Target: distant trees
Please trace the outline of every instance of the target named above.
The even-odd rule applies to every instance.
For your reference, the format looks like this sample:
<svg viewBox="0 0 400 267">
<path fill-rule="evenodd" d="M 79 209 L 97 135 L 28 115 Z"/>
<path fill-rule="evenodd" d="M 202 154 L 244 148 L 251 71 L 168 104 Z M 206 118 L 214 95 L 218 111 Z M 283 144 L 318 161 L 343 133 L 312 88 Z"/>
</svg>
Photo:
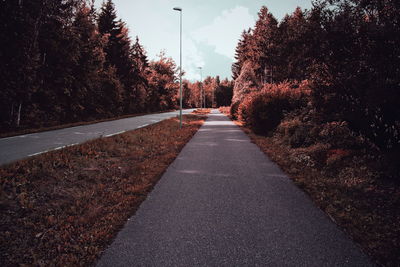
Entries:
<svg viewBox="0 0 400 267">
<path fill-rule="evenodd" d="M 216 107 L 225 106 L 230 106 L 232 101 L 233 93 L 233 82 L 228 80 L 227 78 L 219 83 L 218 84 L 217 88 L 215 90 L 215 99 Z"/>
<path fill-rule="evenodd" d="M 304 11 L 299 8 L 278 23 L 266 7 L 262 7 L 254 28 L 243 32 L 236 49 L 235 62 L 232 67 L 232 75 L 235 80 L 233 101 L 238 101 L 244 98 L 252 91 L 259 91 L 267 83 L 280 83 L 286 80 L 293 81 L 309 80 L 312 91 L 311 96 L 313 107 L 322 121 L 346 121 L 352 130 L 367 137 L 383 150 L 400 151 L 400 46 L 400 7 L 397 0 L 376 1 L 344 0 L 326 1 L 314 1 L 312 10 Z"/>
<path fill-rule="evenodd" d="M 132 41 L 126 24 L 119 19 L 112 0 L 105 1 L 97 12 L 91 0 L 69 0 L 61 1 L 40 0 L 36 1 L 0 1 L 0 91 L 0 132 L 23 128 L 47 126 L 84 120 L 90 120 L 111 117 L 126 114 L 174 109 L 179 106 L 179 78 L 175 62 L 161 53 L 160 58 L 149 62 L 146 53 L 137 36 Z M 201 90 L 205 88 L 207 106 L 230 103 L 232 86 L 228 81 L 220 82 L 218 78 L 207 77 L 203 83 L 184 81 L 183 88 L 183 99 L 184 107 L 200 107 L 202 98 Z"/>
</svg>

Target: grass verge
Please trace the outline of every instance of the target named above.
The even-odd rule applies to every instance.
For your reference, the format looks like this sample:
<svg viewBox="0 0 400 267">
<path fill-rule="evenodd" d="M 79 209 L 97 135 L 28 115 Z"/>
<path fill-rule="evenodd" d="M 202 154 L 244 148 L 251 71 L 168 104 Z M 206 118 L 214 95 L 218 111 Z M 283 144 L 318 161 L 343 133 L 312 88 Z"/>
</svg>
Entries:
<svg viewBox="0 0 400 267">
<path fill-rule="evenodd" d="M 303 147 L 295 147 L 291 146 L 287 136 L 278 130 L 267 136 L 257 135 L 251 129 L 244 127 L 240 121 L 235 121 L 248 135 L 255 144 L 259 146 L 262 151 L 281 167 L 284 172 L 288 174 L 297 185 L 304 190 L 319 207 L 342 229 L 377 263 L 384 266 L 400 266 L 400 188 L 397 180 L 389 179 L 383 179 L 377 172 L 377 163 L 373 153 L 366 148 L 362 149 L 333 149 L 330 143 L 313 143 L 309 146 Z M 229 117 L 229 109 L 219 109 Z M 346 135 L 341 137 L 346 140 Z"/>
<path fill-rule="evenodd" d="M 0 221 L 1 226 L 0 239 L 0 266 L 30 265 L 34 266 L 85 266 L 93 264 L 128 219 L 135 211 L 170 164 L 203 123 L 206 117 L 204 112 L 196 115 L 185 115 L 182 129 L 179 130 L 179 119 L 173 118 L 139 129 L 111 137 L 97 139 L 83 144 L 44 154 L 14 163 L 0 168 L 0 208 L 1 212 Z"/>
</svg>

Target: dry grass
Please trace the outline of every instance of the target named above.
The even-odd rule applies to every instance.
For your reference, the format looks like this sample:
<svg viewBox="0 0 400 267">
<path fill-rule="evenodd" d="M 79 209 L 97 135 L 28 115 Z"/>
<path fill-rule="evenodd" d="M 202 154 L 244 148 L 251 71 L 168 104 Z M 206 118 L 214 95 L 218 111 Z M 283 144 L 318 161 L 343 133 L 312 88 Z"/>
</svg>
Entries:
<svg viewBox="0 0 400 267">
<path fill-rule="evenodd" d="M 1 224 L 0 241 L 0 266 L 28 265 L 39 266 L 85 266 L 93 264 L 106 246 L 110 243 L 117 232 L 138 207 L 169 165 L 205 120 L 205 116 L 193 115 L 185 115 L 183 127 L 180 131 L 178 118 L 172 118 L 150 126 L 111 137 L 98 139 L 79 145 L 41 155 L 11 164 L 0 169 L 1 188 L 0 193 Z"/>
<path fill-rule="evenodd" d="M 400 186 L 392 181 L 379 180 L 370 167 L 374 162 L 357 153 L 353 154 L 349 151 L 337 149 L 329 149 L 325 144 L 316 144 L 306 148 L 292 148 L 283 142 L 277 137 L 267 137 L 254 134 L 251 130 L 238 123 L 250 137 L 252 141 L 256 144 L 292 178 L 297 185 L 307 192 L 316 204 L 357 242 L 368 255 L 380 265 L 389 266 L 399 266 L 400 260 Z"/>
</svg>

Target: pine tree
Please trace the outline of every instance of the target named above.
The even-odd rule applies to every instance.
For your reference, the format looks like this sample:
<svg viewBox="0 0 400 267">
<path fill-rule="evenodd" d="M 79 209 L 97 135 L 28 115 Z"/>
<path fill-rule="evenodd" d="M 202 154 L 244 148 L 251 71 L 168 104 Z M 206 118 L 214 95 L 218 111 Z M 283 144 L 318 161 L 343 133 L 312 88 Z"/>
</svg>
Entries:
<svg viewBox="0 0 400 267">
<path fill-rule="evenodd" d="M 134 104 L 139 101 L 134 99 L 136 92 L 134 76 L 135 68 L 133 60 L 131 56 L 131 41 L 128 34 L 128 29 L 125 23 L 116 19 L 116 13 L 114 5 L 111 0 L 109 0 L 103 4 L 98 19 L 99 32 L 103 35 L 107 42 L 104 49 L 106 56 L 105 68 L 114 68 L 117 76 L 122 86 L 122 98 L 123 112 L 126 113 L 133 112 L 138 110 Z"/>
<path fill-rule="evenodd" d="M 131 57 L 133 61 L 134 70 L 133 74 L 134 88 L 133 96 L 136 101 L 134 101 L 135 107 L 131 107 L 130 110 L 138 112 L 143 112 L 145 109 L 145 104 L 148 86 L 147 78 L 149 70 L 148 71 L 149 65 L 145 50 L 139 41 L 139 39 L 136 35 L 136 39 L 131 49 Z"/>
<path fill-rule="evenodd" d="M 33 96 L 35 102 L 38 106 L 40 112 L 36 115 L 40 120 L 50 122 L 69 122 L 73 116 L 74 109 L 73 105 L 72 96 L 74 94 L 72 85 L 74 80 L 73 68 L 80 52 L 78 44 L 75 40 L 74 34 L 72 26 L 74 17 L 74 11 L 77 6 L 75 1 L 64 1 L 60 2 L 48 1 L 43 1 L 43 22 L 40 29 L 38 37 L 38 43 L 40 56 L 39 60 L 40 64 L 38 71 L 38 89 Z"/>
<path fill-rule="evenodd" d="M 117 30 L 117 17 L 114 4 L 113 4 L 112 0 L 107 0 L 107 2 L 103 2 L 103 4 L 101 8 L 100 14 L 98 17 L 98 29 L 101 35 L 105 35 L 107 34 L 109 35 L 114 34 Z"/>
<path fill-rule="evenodd" d="M 74 83 L 73 84 L 73 92 L 72 96 L 74 115 L 76 119 L 86 119 L 90 117 L 99 117 L 100 114 L 105 113 L 105 109 L 110 107 L 101 107 L 102 100 L 99 98 L 103 95 L 101 91 L 102 85 L 100 82 L 101 77 L 100 76 L 103 71 L 103 65 L 105 60 L 105 56 L 103 50 L 103 42 L 97 30 L 95 18 L 96 14 L 93 5 L 89 7 L 83 2 L 78 8 L 76 16 L 73 25 L 74 37 L 79 47 L 79 57 L 73 68 Z"/>
<path fill-rule="evenodd" d="M 275 74 L 276 80 L 281 81 L 286 79 L 291 80 L 303 80 L 308 78 L 310 72 L 309 67 L 312 63 L 311 53 L 315 52 L 317 51 L 311 51 L 313 40 L 316 37 L 307 33 L 307 18 L 301 8 L 297 7 L 293 14 L 285 16 L 285 17 L 279 25 L 279 39 L 278 48 L 280 60 Z"/>
<path fill-rule="evenodd" d="M 233 63 L 232 68 L 232 77 L 234 81 L 240 74 L 243 63 L 249 60 L 255 60 L 254 56 L 255 54 L 255 46 L 254 39 L 252 35 L 252 31 L 253 30 L 249 29 L 243 31 L 242 34 L 235 51 L 235 58 L 236 62 Z"/>
<path fill-rule="evenodd" d="M 20 125 L 21 120 L 26 121 L 27 107 L 31 99 L 31 95 L 36 89 L 36 73 L 38 66 L 38 59 L 39 55 L 38 48 L 38 38 L 39 30 L 43 21 L 43 6 L 39 3 L 31 1 L 0 1 L 0 92 L 1 96 L 0 101 L 0 126 L 6 128 Z"/>
<path fill-rule="evenodd" d="M 260 82 L 270 82 L 274 80 L 274 71 L 276 71 L 276 67 L 279 63 L 279 56 L 277 52 L 278 40 L 278 23 L 274 16 L 270 13 L 267 7 L 263 6 L 260 10 L 258 14 L 258 19 L 255 26 L 253 33 L 255 43 L 256 51 L 255 56 L 253 62 L 255 68 L 254 70 L 256 75 Z"/>
</svg>

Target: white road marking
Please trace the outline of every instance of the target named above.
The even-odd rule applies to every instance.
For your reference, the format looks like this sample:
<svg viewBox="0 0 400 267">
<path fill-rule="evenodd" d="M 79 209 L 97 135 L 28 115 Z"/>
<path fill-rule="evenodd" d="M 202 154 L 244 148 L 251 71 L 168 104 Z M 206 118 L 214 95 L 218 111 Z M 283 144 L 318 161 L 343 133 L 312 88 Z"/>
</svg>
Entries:
<svg viewBox="0 0 400 267">
<path fill-rule="evenodd" d="M 74 143 L 72 144 L 66 145 L 58 147 L 52 149 L 46 150 L 39 152 L 27 155 L 29 156 L 27 157 L 30 157 L 46 153 L 52 151 L 60 150 L 64 148 L 74 146 L 80 144 L 78 143 Z"/>
<path fill-rule="evenodd" d="M 47 152 L 49 151 L 43 151 L 41 152 L 30 154 L 27 156 L 30 157 L 42 154 Z"/>
<path fill-rule="evenodd" d="M 123 131 L 121 131 L 119 132 L 106 135 L 105 136 L 105 137 L 109 137 L 120 134 L 126 132 L 125 130 Z"/>
<path fill-rule="evenodd" d="M 145 124 L 140 126 L 137 128 L 142 128 L 148 126 L 150 124 Z"/>
</svg>

